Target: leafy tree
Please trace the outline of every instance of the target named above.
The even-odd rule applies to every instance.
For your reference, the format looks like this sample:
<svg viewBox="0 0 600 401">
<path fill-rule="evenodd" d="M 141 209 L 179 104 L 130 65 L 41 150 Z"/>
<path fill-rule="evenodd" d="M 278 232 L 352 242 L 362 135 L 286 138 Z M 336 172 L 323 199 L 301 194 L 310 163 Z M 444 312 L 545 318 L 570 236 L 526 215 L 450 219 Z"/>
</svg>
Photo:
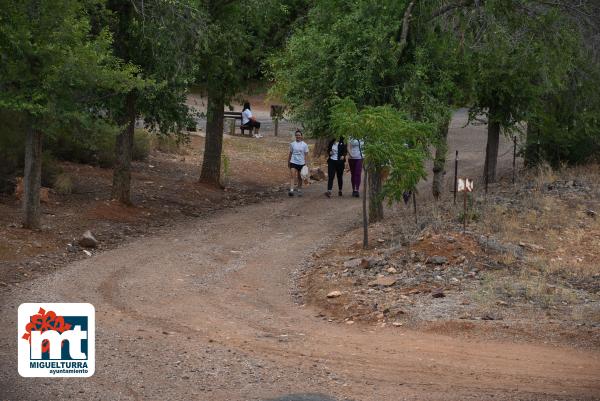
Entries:
<svg viewBox="0 0 600 401">
<path fill-rule="evenodd" d="M 524 152 L 526 165 L 546 161 L 557 167 L 564 163 L 583 163 L 600 155 L 600 94 L 596 89 L 600 84 L 600 14 L 600 3 L 587 0 L 583 0 L 575 4 L 570 4 L 562 9 L 577 40 L 577 46 L 571 52 L 573 59 L 563 85 L 553 88 L 540 98 L 527 121 L 527 134 Z"/>
<path fill-rule="evenodd" d="M 350 135 L 351 137 L 364 140 L 365 176 L 367 171 L 381 173 L 383 169 L 389 169 L 389 176 L 380 191 L 374 191 L 379 199 L 371 199 L 369 206 L 369 220 L 379 220 L 382 212 L 379 210 L 382 197 L 386 197 L 391 201 L 400 201 L 406 191 L 414 191 L 419 181 L 427 176 L 424 166 L 424 162 L 428 156 L 428 147 L 434 132 L 434 125 L 414 121 L 390 106 L 368 106 L 359 111 L 352 99 L 346 98 L 335 103 L 331 110 L 331 125 L 333 132 L 337 135 Z M 368 246 L 366 208 L 366 197 L 363 195 L 363 220 L 365 224 L 364 246 Z"/>
<path fill-rule="evenodd" d="M 118 99 L 113 98 L 106 105 L 111 111 L 111 115 L 123 128 L 117 137 L 115 149 L 116 159 L 113 176 L 112 197 L 126 204 L 131 202 L 130 186 L 131 174 L 130 169 L 133 145 L 135 123 L 138 116 L 143 116 L 146 126 L 162 134 L 184 134 L 184 129 L 191 124 L 191 116 L 185 104 L 187 90 L 193 80 L 196 62 L 194 54 L 199 38 L 203 36 L 206 25 L 204 11 L 192 0 L 169 1 L 159 0 L 107 0 L 107 8 L 112 12 L 107 19 L 100 21 L 109 25 L 114 37 L 114 53 L 121 59 L 140 68 L 140 76 L 144 81 L 144 86 L 134 88 Z"/>
<path fill-rule="evenodd" d="M 103 89 L 115 93 L 127 92 L 139 83 L 133 76 L 137 70 L 112 56 L 110 51 L 111 37 L 108 31 L 103 28 L 93 35 L 87 10 L 98 3 L 69 0 L 31 0 L 17 2 L 2 0 L 0 4 L 0 93 L 0 109 L 20 115 L 26 132 L 24 184 L 24 228 L 40 228 L 39 192 L 41 176 L 43 136 L 74 125 L 105 127 L 110 124 L 90 111 L 99 90 Z"/>
<path fill-rule="evenodd" d="M 461 49 L 461 45 L 455 36 L 443 31 L 438 24 L 431 24 L 431 10 L 417 17 L 418 20 L 414 22 L 412 40 L 414 47 L 412 51 L 412 61 L 404 67 L 405 73 L 405 78 L 403 86 L 397 90 L 396 97 L 400 108 L 408 111 L 413 119 L 430 123 L 437 127 L 434 143 L 435 147 L 435 154 L 433 160 L 433 170 L 432 193 L 435 199 L 439 198 L 442 192 L 447 150 L 447 139 L 452 110 L 455 105 L 461 105 L 465 103 L 464 94 L 469 82 L 464 72 L 467 70 Z"/>
<path fill-rule="evenodd" d="M 203 2 L 208 19 L 206 33 L 203 37 L 197 50 L 198 67 L 195 83 L 207 96 L 207 124 L 205 148 L 200 180 L 211 185 L 220 186 L 220 179 L 223 132 L 223 114 L 225 105 L 230 104 L 231 100 L 243 90 L 248 89 L 249 83 L 262 78 L 261 68 L 266 55 L 281 43 L 287 23 L 300 14 L 305 2 L 298 0 L 277 1 L 271 0 L 227 1 L 215 0 L 207 0 Z"/>
<path fill-rule="evenodd" d="M 597 89 L 600 84 L 600 66 L 592 60 L 588 52 L 579 56 L 573 70 L 569 72 L 567 81 L 562 89 L 548 93 L 541 98 L 527 122 L 527 130 L 526 143 L 524 151 L 525 161 L 528 165 L 546 161 L 557 168 L 564 163 L 584 163 L 600 154 L 600 95 Z"/>
<path fill-rule="evenodd" d="M 403 49 L 398 38 L 402 35 L 402 20 L 409 1 L 335 1 L 316 1 L 307 16 L 306 24 L 299 27 L 289 39 L 283 52 L 270 60 L 274 83 L 273 92 L 281 96 L 291 112 L 293 118 L 303 123 L 307 132 L 316 137 L 329 135 L 329 111 L 334 98 L 348 96 L 359 106 L 393 103 L 394 91 L 398 84 L 398 63 Z"/>
<path fill-rule="evenodd" d="M 521 122 L 527 121 L 539 100 L 553 88 L 560 88 L 572 63 L 572 57 L 576 44 L 564 19 L 555 9 L 547 7 L 526 7 L 537 2 L 517 0 L 499 0 L 486 2 L 483 6 L 473 9 L 470 16 L 476 22 L 465 31 L 470 48 L 470 58 L 473 71 L 471 119 L 475 120 L 483 116 L 488 124 L 488 135 L 484 173 L 485 182 L 494 182 L 496 178 L 496 168 L 500 133 L 501 129 L 508 133 L 516 130 Z"/>
<path fill-rule="evenodd" d="M 389 104 L 405 112 L 414 120 L 430 123 L 438 127 L 437 155 L 435 164 L 436 184 L 434 192 L 439 195 L 446 151 L 445 145 L 451 107 L 461 96 L 458 83 L 464 68 L 459 60 L 458 41 L 454 34 L 441 28 L 434 19 L 438 4 L 409 1 L 373 1 L 363 0 L 350 2 L 340 1 L 317 1 L 308 14 L 307 23 L 296 30 L 282 53 L 271 59 L 275 83 L 273 91 L 282 96 L 295 119 L 302 121 L 309 133 L 318 138 L 331 135 L 331 123 L 328 111 L 335 98 L 349 96 L 359 107 Z M 371 170 L 371 187 L 374 200 L 381 185 L 380 174 Z M 383 210 L 380 203 L 371 210 Z"/>
</svg>

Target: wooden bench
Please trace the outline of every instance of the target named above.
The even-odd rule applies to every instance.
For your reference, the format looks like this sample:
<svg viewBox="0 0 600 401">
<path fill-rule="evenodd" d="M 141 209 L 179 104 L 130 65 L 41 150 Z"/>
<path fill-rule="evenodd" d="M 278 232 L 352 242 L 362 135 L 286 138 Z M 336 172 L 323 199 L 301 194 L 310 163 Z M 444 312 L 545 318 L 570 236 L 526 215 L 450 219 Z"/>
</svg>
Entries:
<svg viewBox="0 0 600 401">
<path fill-rule="evenodd" d="M 226 111 L 224 111 L 224 118 L 233 120 L 231 125 L 230 126 L 230 135 L 235 135 L 235 120 L 240 120 L 240 126 L 241 134 L 243 137 L 245 130 L 249 131 L 249 135 L 252 135 L 254 129 L 245 127 L 242 126 L 242 112 Z"/>
</svg>

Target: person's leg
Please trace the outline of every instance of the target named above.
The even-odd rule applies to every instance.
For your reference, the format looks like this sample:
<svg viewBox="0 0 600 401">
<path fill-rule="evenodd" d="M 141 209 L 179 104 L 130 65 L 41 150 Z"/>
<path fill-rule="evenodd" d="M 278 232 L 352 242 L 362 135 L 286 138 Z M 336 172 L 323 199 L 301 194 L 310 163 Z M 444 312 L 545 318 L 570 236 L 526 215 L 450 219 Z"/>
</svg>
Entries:
<svg viewBox="0 0 600 401">
<path fill-rule="evenodd" d="M 327 163 L 328 165 L 328 176 L 327 191 L 325 195 L 330 196 L 332 190 L 334 177 L 336 171 L 335 167 L 334 162 L 333 160 L 328 159 Z"/>
<path fill-rule="evenodd" d="M 259 133 L 260 123 L 251 120 L 248 124 L 249 124 L 251 131 L 252 136 L 256 138 L 260 138 Z"/>
<path fill-rule="evenodd" d="M 343 186 L 343 177 L 345 162 L 342 160 L 338 161 L 337 160 L 336 167 L 337 180 L 338 186 L 339 194 L 341 197 Z"/>
<path fill-rule="evenodd" d="M 297 170 L 291 166 L 290 167 L 289 169 L 290 173 L 290 186 L 289 195 L 292 196 L 293 194 L 295 181 L 296 179 L 296 172 Z"/>
<path fill-rule="evenodd" d="M 253 132 L 253 128 L 251 124 L 251 122 L 247 122 L 249 123 L 245 124 L 242 126 L 244 131 L 248 131 L 250 133 L 247 135 L 252 136 Z"/>
<path fill-rule="evenodd" d="M 361 179 L 362 169 L 363 159 L 356 159 L 355 164 L 355 169 L 354 167 L 355 173 L 355 189 L 358 193 L 359 192 L 361 183 Z"/>
<path fill-rule="evenodd" d="M 356 181 L 355 172 L 354 167 L 355 169 L 356 160 L 354 159 L 350 159 L 348 160 L 349 166 L 349 168 L 351 176 L 351 181 L 352 191 L 355 192 L 356 190 Z"/>
<path fill-rule="evenodd" d="M 298 180 L 297 189 L 298 195 L 302 196 L 302 191 L 303 181 L 301 175 L 301 169 L 296 169 L 297 179 Z"/>
</svg>

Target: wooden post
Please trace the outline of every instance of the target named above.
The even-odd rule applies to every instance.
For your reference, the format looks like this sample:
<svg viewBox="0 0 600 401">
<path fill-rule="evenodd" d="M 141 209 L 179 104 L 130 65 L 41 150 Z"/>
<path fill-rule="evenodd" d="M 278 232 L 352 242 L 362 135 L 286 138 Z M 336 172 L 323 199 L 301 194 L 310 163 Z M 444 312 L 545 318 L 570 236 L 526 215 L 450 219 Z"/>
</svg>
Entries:
<svg viewBox="0 0 600 401">
<path fill-rule="evenodd" d="M 417 211 L 416 194 L 416 190 L 413 190 L 412 193 L 413 205 L 415 221 L 415 223 L 418 227 L 418 216 Z"/>
<path fill-rule="evenodd" d="M 457 182 L 458 162 L 458 150 L 456 150 L 455 156 L 455 160 L 454 179 L 454 203 L 456 206 L 457 188 Z"/>
<path fill-rule="evenodd" d="M 363 197 L 362 201 L 363 213 L 363 249 L 368 249 L 368 224 L 367 203 L 367 190 L 366 190 L 368 182 L 368 177 L 366 165 L 364 167 Z"/>
<path fill-rule="evenodd" d="M 515 135 L 513 138 L 513 158 L 512 169 L 513 167 L 512 176 L 512 184 L 515 184 L 516 176 L 516 158 L 517 142 L 517 138 Z"/>
<path fill-rule="evenodd" d="M 466 231 L 467 212 L 467 192 L 466 188 L 463 192 L 463 204 L 464 208 L 463 215 L 463 233 L 467 232 Z"/>
<path fill-rule="evenodd" d="M 270 111 L 270 115 L 273 121 L 274 127 L 274 136 L 277 137 L 278 135 L 278 123 L 281 118 L 283 118 L 284 109 L 284 105 L 271 105 Z"/>
</svg>

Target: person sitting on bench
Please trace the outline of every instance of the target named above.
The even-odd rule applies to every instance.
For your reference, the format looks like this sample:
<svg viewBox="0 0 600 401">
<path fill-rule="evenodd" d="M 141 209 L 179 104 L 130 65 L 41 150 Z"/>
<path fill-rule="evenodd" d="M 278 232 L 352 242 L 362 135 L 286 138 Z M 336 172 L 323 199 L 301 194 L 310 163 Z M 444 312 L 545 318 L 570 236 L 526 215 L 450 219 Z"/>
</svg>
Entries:
<svg viewBox="0 0 600 401">
<path fill-rule="evenodd" d="M 252 114 L 250 104 L 249 102 L 245 102 L 243 107 L 242 116 L 242 127 L 249 130 L 252 134 L 254 128 L 254 137 L 257 138 L 263 137 L 258 133 L 261 125 Z"/>
</svg>

